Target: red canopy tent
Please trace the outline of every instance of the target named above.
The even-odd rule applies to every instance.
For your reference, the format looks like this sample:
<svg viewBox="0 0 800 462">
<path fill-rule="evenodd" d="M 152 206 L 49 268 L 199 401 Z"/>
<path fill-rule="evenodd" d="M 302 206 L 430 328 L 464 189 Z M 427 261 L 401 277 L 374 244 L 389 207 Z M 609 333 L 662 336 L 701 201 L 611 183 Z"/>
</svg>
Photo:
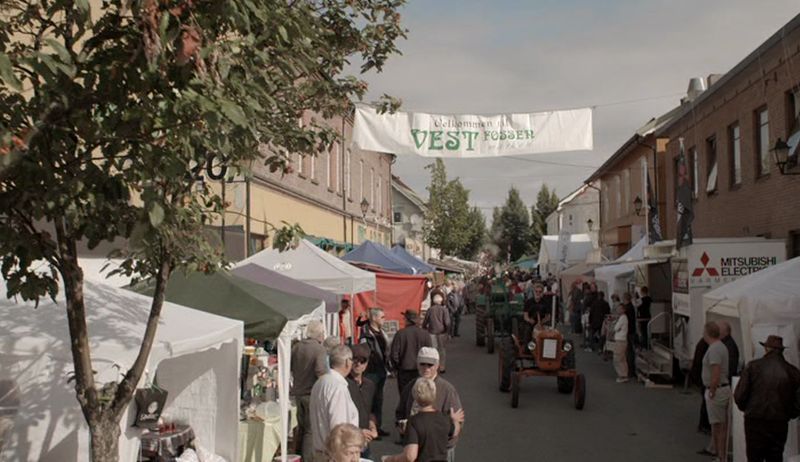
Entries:
<svg viewBox="0 0 800 462">
<path fill-rule="evenodd" d="M 385 271 L 372 266 L 359 264 L 358 266 L 374 273 L 376 277 L 376 290 L 358 293 L 353 304 L 353 311 L 356 318 L 362 314 L 366 314 L 367 310 L 372 307 L 379 307 L 383 309 L 387 323 L 385 329 L 388 334 L 392 334 L 404 326 L 402 313 L 407 310 L 420 311 L 422 301 L 426 294 L 428 277 L 421 275 L 408 275 Z"/>
</svg>

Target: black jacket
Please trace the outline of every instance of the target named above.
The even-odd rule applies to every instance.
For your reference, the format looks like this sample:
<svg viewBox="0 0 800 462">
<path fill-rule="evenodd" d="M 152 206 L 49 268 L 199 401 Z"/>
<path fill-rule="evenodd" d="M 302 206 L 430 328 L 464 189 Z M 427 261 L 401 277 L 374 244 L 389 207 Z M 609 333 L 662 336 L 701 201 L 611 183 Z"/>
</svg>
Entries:
<svg viewBox="0 0 800 462">
<path fill-rule="evenodd" d="M 602 328 L 604 320 L 606 315 L 610 314 L 610 305 L 604 299 L 597 297 L 590 308 L 589 315 L 589 323 L 592 329 L 598 330 Z"/>
<path fill-rule="evenodd" d="M 383 331 L 377 332 L 373 331 L 370 324 L 366 324 L 362 329 L 360 339 L 360 343 L 365 343 L 370 349 L 370 356 L 365 373 L 378 374 L 386 374 L 388 366 L 388 357 L 387 353 L 388 339 Z"/>
<path fill-rule="evenodd" d="M 734 399 L 740 410 L 744 412 L 746 418 L 750 418 L 777 421 L 788 421 L 800 415 L 797 404 L 797 394 L 800 387 L 800 370 L 787 362 L 780 351 L 771 351 L 761 358 L 750 362 L 743 371 L 739 382 L 734 393 Z"/>
</svg>

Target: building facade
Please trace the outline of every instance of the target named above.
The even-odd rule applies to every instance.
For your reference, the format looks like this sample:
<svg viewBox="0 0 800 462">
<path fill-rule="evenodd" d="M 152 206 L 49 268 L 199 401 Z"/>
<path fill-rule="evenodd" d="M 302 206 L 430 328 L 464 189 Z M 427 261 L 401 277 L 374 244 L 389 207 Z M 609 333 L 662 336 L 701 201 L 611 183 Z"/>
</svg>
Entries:
<svg viewBox="0 0 800 462">
<path fill-rule="evenodd" d="M 224 195 L 227 206 L 225 215 L 213 223 L 222 236 L 224 228 L 226 254 L 231 260 L 245 257 L 245 235 L 249 216 L 250 245 L 249 254 L 270 245 L 274 233 L 270 226 L 280 227 L 284 224 L 299 224 L 307 235 L 334 243 L 333 249 L 341 253 L 350 245 L 357 245 L 368 239 L 389 246 L 391 242 L 391 216 L 392 204 L 391 167 L 394 155 L 360 150 L 351 146 L 352 119 L 336 119 L 315 122 L 327 124 L 339 132 L 341 139 L 327 151 L 313 156 L 291 155 L 292 172 L 283 175 L 279 172 L 271 172 L 265 165 L 254 165 L 251 181 L 229 181 L 224 184 Z M 311 122 L 313 114 L 305 114 L 300 123 L 307 124 Z M 215 187 L 223 190 L 223 184 L 218 182 Z M 366 213 L 362 213 L 362 203 L 366 205 Z"/>
<path fill-rule="evenodd" d="M 547 217 L 547 235 L 557 235 L 563 230 L 568 234 L 593 234 L 600 225 L 599 214 L 599 188 L 594 184 L 584 184 L 561 200 L 556 210 Z"/>
<path fill-rule="evenodd" d="M 666 234 L 673 239 L 676 235 L 676 208 L 677 162 L 682 138 L 687 160 L 693 194 L 693 237 L 734 237 L 761 236 L 786 240 L 788 257 L 800 256 L 800 209 L 795 205 L 800 193 L 800 176 L 783 175 L 776 166 L 773 149 L 779 139 L 797 144 L 800 127 L 800 15 L 798 15 L 730 71 L 713 83 L 695 99 L 683 105 L 680 114 L 658 130 L 658 136 L 668 139 L 666 146 L 666 172 L 669 179 L 666 197 Z"/>
<path fill-rule="evenodd" d="M 426 260 L 432 256 L 430 247 L 424 242 L 423 227 L 425 214 L 427 210 L 427 205 L 416 193 L 397 176 L 392 176 L 392 196 L 393 244 L 398 244 L 403 246 L 412 254 L 422 259 Z"/>
<path fill-rule="evenodd" d="M 666 140 L 655 137 L 655 130 L 672 119 L 677 112 L 677 108 L 660 117 L 652 119 L 642 127 L 587 179 L 586 184 L 600 184 L 599 199 L 598 243 L 602 254 L 606 259 L 613 260 L 621 256 L 647 234 L 647 199 L 646 176 L 650 176 L 652 194 L 657 198 L 659 217 L 664 217 L 666 206 L 666 181 L 665 162 Z"/>
</svg>

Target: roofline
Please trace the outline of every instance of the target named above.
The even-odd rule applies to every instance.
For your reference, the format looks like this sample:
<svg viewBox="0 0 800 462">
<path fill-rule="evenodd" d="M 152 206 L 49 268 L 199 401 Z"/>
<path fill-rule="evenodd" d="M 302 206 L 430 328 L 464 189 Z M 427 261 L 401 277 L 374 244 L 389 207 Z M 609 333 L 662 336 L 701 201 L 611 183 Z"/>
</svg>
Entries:
<svg viewBox="0 0 800 462">
<path fill-rule="evenodd" d="M 669 122 L 656 130 L 656 136 L 663 134 L 671 128 L 685 116 L 699 105 L 712 96 L 734 78 L 739 75 L 742 71 L 755 62 L 767 51 L 779 43 L 787 33 L 792 32 L 800 26 L 800 13 L 783 26 L 718 80 L 693 100 L 682 105 L 683 111 Z"/>
<path fill-rule="evenodd" d="M 395 181 L 394 175 L 392 180 L 392 185 L 398 192 L 404 196 L 413 203 L 425 211 L 427 210 L 427 204 L 410 188 L 405 185 L 401 182 Z"/>
<path fill-rule="evenodd" d="M 584 180 L 583 184 L 587 185 L 595 181 L 600 179 L 601 176 L 621 159 L 625 155 L 629 153 L 629 149 L 634 142 L 643 137 L 637 133 L 630 138 L 611 156 L 599 167 L 594 171 L 590 177 Z"/>
</svg>

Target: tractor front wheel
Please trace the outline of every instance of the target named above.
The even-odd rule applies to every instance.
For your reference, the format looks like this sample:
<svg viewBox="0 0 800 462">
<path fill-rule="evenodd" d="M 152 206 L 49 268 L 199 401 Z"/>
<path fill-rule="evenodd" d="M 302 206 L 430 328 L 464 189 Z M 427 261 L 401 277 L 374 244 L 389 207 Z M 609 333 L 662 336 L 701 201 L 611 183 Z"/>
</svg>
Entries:
<svg viewBox="0 0 800 462">
<path fill-rule="evenodd" d="M 584 374 L 578 374 L 575 378 L 574 395 L 574 405 L 577 410 L 581 410 L 584 408 L 586 396 L 586 380 Z"/>
<path fill-rule="evenodd" d="M 486 329 L 487 333 L 487 351 L 490 355 L 494 353 L 495 345 L 495 332 L 494 319 L 490 318 L 487 321 L 487 325 Z"/>
</svg>

